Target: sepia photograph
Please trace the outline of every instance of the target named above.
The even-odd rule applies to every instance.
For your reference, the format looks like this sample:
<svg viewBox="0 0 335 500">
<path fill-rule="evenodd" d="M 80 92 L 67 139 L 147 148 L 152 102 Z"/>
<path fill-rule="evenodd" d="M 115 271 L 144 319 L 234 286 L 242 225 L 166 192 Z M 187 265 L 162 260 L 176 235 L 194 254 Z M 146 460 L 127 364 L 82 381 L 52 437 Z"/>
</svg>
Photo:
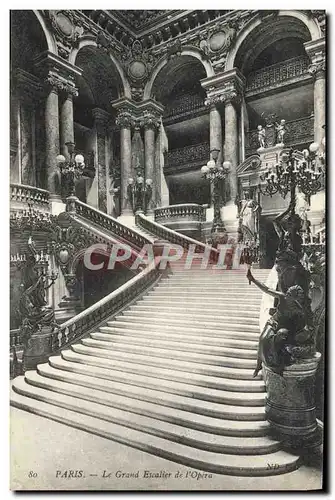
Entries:
<svg viewBox="0 0 335 500">
<path fill-rule="evenodd" d="M 10 332 L 9 361 L 10 491 L 208 491 L 264 491 L 307 492 L 324 490 L 324 447 L 326 346 L 326 92 L 326 35 L 327 15 L 325 10 L 209 10 L 8 10 L 9 36 L 10 200 Z"/>
</svg>

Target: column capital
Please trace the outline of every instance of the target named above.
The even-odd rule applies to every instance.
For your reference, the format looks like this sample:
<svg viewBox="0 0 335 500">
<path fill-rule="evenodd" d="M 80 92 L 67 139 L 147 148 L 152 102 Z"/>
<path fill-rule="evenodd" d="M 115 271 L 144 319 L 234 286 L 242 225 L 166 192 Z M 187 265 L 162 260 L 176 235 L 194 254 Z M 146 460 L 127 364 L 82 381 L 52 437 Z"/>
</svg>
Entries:
<svg viewBox="0 0 335 500">
<path fill-rule="evenodd" d="M 70 96 L 78 96 L 78 90 L 76 87 L 76 78 L 82 74 L 82 70 L 76 66 L 66 61 L 60 57 L 48 51 L 46 51 L 35 58 L 34 63 L 35 67 L 47 86 L 48 87 L 56 91 L 64 93 Z"/>
<path fill-rule="evenodd" d="M 143 127 L 148 128 L 158 128 L 160 124 L 160 120 L 164 110 L 162 105 L 151 99 L 137 103 L 127 98 L 122 98 L 112 102 L 112 107 L 117 110 L 116 124 L 122 127 L 132 127 L 139 128 Z"/>
<path fill-rule="evenodd" d="M 325 77 L 326 65 L 326 43 L 324 37 L 317 40 L 313 40 L 304 44 L 307 53 L 311 61 L 311 64 L 308 69 L 311 75 L 316 79 Z"/>
<path fill-rule="evenodd" d="M 67 97 L 76 97 L 78 94 L 78 89 L 73 85 L 69 82 L 61 78 L 56 74 L 53 74 L 51 71 L 46 77 L 44 81 L 46 87 L 50 90 L 57 91 L 55 92 L 63 93 L 67 95 Z"/>
<path fill-rule="evenodd" d="M 201 80 L 201 84 L 207 93 L 207 97 L 205 100 L 205 105 L 210 106 L 216 106 L 222 103 L 230 102 L 239 103 L 243 95 L 245 86 L 245 78 L 236 67 L 235 68 L 226 72 Z"/>
</svg>

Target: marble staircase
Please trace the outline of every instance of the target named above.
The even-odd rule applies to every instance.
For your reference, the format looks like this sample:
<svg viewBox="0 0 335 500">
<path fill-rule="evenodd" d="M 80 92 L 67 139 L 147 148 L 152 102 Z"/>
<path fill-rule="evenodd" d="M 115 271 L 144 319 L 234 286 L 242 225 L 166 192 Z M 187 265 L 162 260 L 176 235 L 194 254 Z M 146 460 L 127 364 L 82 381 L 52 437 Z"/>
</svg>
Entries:
<svg viewBox="0 0 335 500">
<path fill-rule="evenodd" d="M 210 472 L 240 476 L 261 476 L 287 473 L 299 467 L 299 457 L 282 450 L 280 443 L 271 438 L 264 411 L 265 387 L 261 375 L 252 376 L 256 361 L 261 293 L 256 287 L 249 286 L 245 276 L 245 269 L 229 270 L 204 270 L 195 262 L 191 270 L 185 270 L 181 262 L 173 264 L 173 273 L 163 279 L 151 290 L 121 313 L 110 319 L 105 324 L 45 363 L 12 381 L 11 402 L 13 406 L 191 467 Z M 268 270 L 254 270 L 255 277 L 265 281 Z"/>
</svg>

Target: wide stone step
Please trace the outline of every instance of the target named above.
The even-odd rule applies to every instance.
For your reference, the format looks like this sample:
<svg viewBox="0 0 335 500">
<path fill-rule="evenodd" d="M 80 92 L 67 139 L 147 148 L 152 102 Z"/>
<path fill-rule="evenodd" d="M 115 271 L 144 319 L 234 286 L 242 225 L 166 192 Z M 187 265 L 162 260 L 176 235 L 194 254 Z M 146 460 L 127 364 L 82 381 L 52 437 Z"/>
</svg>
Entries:
<svg viewBox="0 0 335 500">
<path fill-rule="evenodd" d="M 51 419 L 103 437 L 185 465 L 210 472 L 242 476 L 269 475 L 284 473 L 297 469 L 300 458 L 282 451 L 278 451 L 262 455 L 254 455 L 251 461 L 248 454 L 243 456 L 211 452 L 202 450 L 195 451 L 193 447 L 178 443 L 112 422 L 110 416 L 112 411 L 90 402 L 81 401 L 80 408 L 77 399 L 59 394 L 54 394 L 54 398 L 51 403 L 45 400 L 47 391 L 41 392 L 40 399 L 25 397 L 22 393 L 26 392 L 28 385 L 20 378 L 16 381 L 15 390 L 21 393 L 11 392 L 11 405 Z M 269 468 L 268 463 L 277 463 L 276 469 Z M 93 412 L 98 413 L 101 417 L 91 416 Z"/>
<path fill-rule="evenodd" d="M 21 394 L 32 397 L 36 397 L 42 391 L 45 401 L 48 397 L 50 403 L 57 393 L 61 393 L 64 395 L 70 396 L 79 412 L 84 400 L 91 402 L 89 413 L 93 416 L 99 416 L 99 412 L 94 411 L 96 403 L 104 407 L 112 407 L 115 409 L 120 409 L 137 415 L 141 415 L 176 424 L 191 429 L 195 429 L 213 434 L 224 435 L 231 429 L 235 427 L 245 428 L 250 430 L 254 427 L 258 429 L 263 428 L 268 429 L 268 424 L 265 420 L 249 421 L 243 421 L 218 418 L 205 415 L 195 414 L 195 413 L 148 402 L 115 394 L 106 393 L 106 392 L 50 379 L 46 377 L 42 377 L 33 371 L 31 378 L 27 372 L 25 378 L 27 383 L 25 387 L 26 392 L 20 391 Z"/>
<path fill-rule="evenodd" d="M 99 412 L 98 416 L 112 422 L 150 434 L 157 435 L 169 440 L 182 443 L 195 448 L 220 453 L 243 454 L 253 455 L 269 453 L 280 449 L 280 443 L 265 436 L 256 438 L 231 436 L 209 433 L 198 429 L 188 428 L 185 434 L 185 427 L 176 423 L 156 418 L 150 415 L 143 415 L 122 408 L 122 398 L 115 397 L 115 403 L 109 404 L 108 395 L 99 390 L 91 390 L 91 395 L 89 389 L 76 384 L 60 382 L 58 386 L 46 378 L 41 381 L 41 377 L 27 375 L 26 382 L 37 387 L 37 396 L 47 398 L 49 402 L 59 401 L 58 394 L 68 396 L 63 401 L 72 402 L 71 407 L 75 403 L 72 399 L 77 397 L 77 392 L 83 401 L 79 401 L 77 408 L 85 413 L 86 401 L 92 401 L 94 395 L 94 407 Z M 44 390 L 50 390 L 56 393 L 50 396 L 45 394 Z"/>
<path fill-rule="evenodd" d="M 128 335 L 116 335 L 108 331 L 102 330 L 99 332 L 94 332 L 90 334 L 92 339 L 108 341 L 112 343 L 127 343 L 134 346 L 155 347 L 172 350 L 174 353 L 176 350 L 204 354 L 210 354 L 218 356 L 225 356 L 233 358 L 242 358 L 255 360 L 257 356 L 257 349 L 245 349 L 239 346 L 233 345 L 221 347 L 215 346 L 210 346 L 204 343 L 200 344 L 196 344 L 193 342 L 184 342 L 179 339 L 170 339 L 158 338 L 137 335 L 136 330 L 130 331 Z M 169 354 L 173 356 L 173 353 Z"/>
<path fill-rule="evenodd" d="M 197 325 L 198 327 L 220 329 L 232 329 L 240 331 L 242 330 L 257 333 L 259 332 L 259 321 L 256 320 L 233 317 L 218 318 L 218 320 L 206 320 L 200 315 L 184 315 L 175 313 L 172 318 L 170 314 L 162 313 L 151 314 L 144 311 L 142 312 L 137 311 L 135 312 L 126 311 L 115 318 L 115 321 L 125 320 L 131 322 L 135 322 L 140 321 L 148 325 L 153 324 L 159 328 L 160 324 L 177 325 L 181 328 L 188 328 Z"/>
<path fill-rule="evenodd" d="M 178 296 L 182 301 L 186 298 L 196 298 L 201 297 L 205 301 L 211 301 L 216 303 L 219 301 L 224 300 L 228 298 L 230 301 L 231 307 L 235 307 L 241 304 L 247 296 L 250 301 L 260 302 L 262 297 L 261 295 L 257 294 L 248 294 L 244 291 L 238 292 L 235 290 L 230 292 L 221 290 L 216 292 L 214 290 L 202 289 L 192 290 L 192 291 L 180 289 L 163 289 L 156 287 L 148 292 L 146 296 L 154 296 L 152 295 L 163 297 L 174 297 Z"/>
<path fill-rule="evenodd" d="M 253 331 L 247 330 L 244 328 L 240 330 L 233 328 L 231 324 L 225 325 L 225 329 L 217 328 L 213 328 L 188 325 L 186 327 L 178 322 L 177 324 L 159 324 L 151 322 L 147 322 L 139 318 L 137 322 L 126 320 L 128 319 L 120 317 L 115 320 L 106 322 L 108 326 L 121 329 L 135 329 L 138 331 L 155 332 L 159 333 L 166 332 L 174 332 L 180 334 L 181 337 L 185 335 L 189 336 L 192 335 L 203 337 L 218 338 L 231 338 L 252 341 L 258 341 L 260 335 L 259 328 Z"/>
<path fill-rule="evenodd" d="M 85 344 L 75 344 L 71 346 L 74 351 L 79 353 L 117 360 L 133 361 L 138 364 L 143 364 L 153 366 L 163 366 L 184 372 L 188 372 L 212 376 L 236 379 L 239 380 L 250 380 L 252 377 L 253 369 L 234 368 L 230 367 L 210 365 L 193 361 L 183 361 L 175 359 L 171 359 L 160 356 L 153 356 L 152 353 L 148 354 L 143 354 L 131 353 L 119 351 L 117 352 L 112 349 L 97 347 L 93 347 L 87 344 L 90 339 L 84 339 Z M 261 378 L 261 375 L 256 376 Z M 92 344 L 93 341 L 88 343 Z"/>
<path fill-rule="evenodd" d="M 93 355 L 92 349 L 81 346 L 82 350 L 66 350 L 61 353 L 63 359 L 74 362 L 82 363 L 86 365 L 90 365 L 102 367 L 108 367 L 114 370 L 154 377 L 154 378 L 170 380 L 184 383 L 188 383 L 199 386 L 222 390 L 226 390 L 234 392 L 261 392 L 265 391 L 265 385 L 262 379 L 240 380 L 189 372 L 164 367 L 160 366 L 154 366 L 138 363 L 134 361 L 120 361 L 116 359 L 110 359 L 102 357 L 100 353 Z"/>
<path fill-rule="evenodd" d="M 157 291 L 157 294 L 148 293 L 148 295 L 144 295 L 137 303 L 154 302 L 162 304 L 166 303 L 166 298 L 168 298 L 168 303 L 174 304 L 176 303 L 181 304 L 180 295 L 178 294 L 166 294 Z M 205 300 L 204 295 L 200 296 L 195 296 L 192 294 L 183 296 L 182 304 L 186 305 L 191 304 L 208 306 L 210 304 L 216 303 L 215 299 Z M 235 306 L 237 309 L 243 301 L 243 307 L 250 308 L 258 308 L 258 312 L 260 307 L 261 301 L 261 297 L 257 298 L 251 298 L 242 296 L 244 297 L 238 299 Z M 232 296 L 228 296 L 220 299 L 220 304 L 223 304 L 233 310 L 232 303 Z"/>
<path fill-rule="evenodd" d="M 201 354 L 190 351 L 185 351 L 179 350 L 177 346 L 172 353 L 171 349 L 161 346 L 135 345 L 127 343 L 117 342 L 110 341 L 110 338 L 98 339 L 95 337 L 90 337 L 82 340 L 83 345 L 111 350 L 115 352 L 115 351 L 134 354 L 149 355 L 156 357 L 168 359 L 172 357 L 176 360 L 226 367 L 239 368 L 254 369 L 256 363 L 255 359 L 247 359 L 239 357 L 228 357 L 216 354 Z"/>
<path fill-rule="evenodd" d="M 230 292 L 234 291 L 242 293 L 242 292 L 247 295 L 253 295 L 257 296 L 261 294 L 260 290 L 256 289 L 250 289 L 250 292 L 245 286 L 234 284 L 227 285 L 227 284 L 218 285 L 214 286 L 213 283 L 196 283 L 192 285 L 188 283 L 187 284 L 177 283 L 166 283 L 168 282 L 160 283 L 160 282 L 156 285 L 155 289 L 166 290 L 174 290 L 195 291 L 202 290 L 207 291 L 212 293 L 219 292 L 217 293 L 226 292 Z"/>
<path fill-rule="evenodd" d="M 56 374 L 61 370 L 56 370 L 48 365 L 40 365 L 38 373 L 41 379 L 37 385 L 47 388 L 52 387 L 57 393 L 63 382 L 67 383 L 70 388 L 73 383 L 75 387 L 82 386 L 80 390 L 81 397 L 86 398 L 93 391 L 97 397 L 94 401 L 104 403 L 105 394 L 108 401 L 106 404 L 129 411 L 135 408 L 135 413 L 137 408 L 146 408 L 145 402 L 160 406 L 171 408 L 201 415 L 209 416 L 214 418 L 244 421 L 252 421 L 265 420 L 264 408 L 260 407 L 244 407 L 199 400 L 168 393 L 153 389 L 137 387 L 123 383 L 114 382 L 103 380 L 96 381 L 93 377 L 71 374 L 68 372 L 61 372 L 61 376 Z M 25 376 L 27 381 L 35 386 L 36 372 L 26 372 Z M 134 405 L 132 399 L 136 400 Z"/>
<path fill-rule="evenodd" d="M 150 303 L 141 301 L 129 307 L 128 311 L 147 311 L 156 315 L 157 312 L 166 312 L 174 315 L 175 313 L 188 315 L 192 314 L 199 313 L 199 305 L 195 304 L 185 304 L 178 306 L 174 303 L 173 304 L 163 305 L 161 303 Z M 201 316 L 209 316 L 216 319 L 225 318 L 228 314 L 221 312 L 225 309 L 220 303 L 220 308 L 213 309 L 213 304 L 206 304 L 206 301 L 201 308 Z M 258 321 L 259 311 L 259 306 L 252 309 L 245 307 L 243 309 L 243 317 L 255 319 Z M 241 311 L 239 310 L 229 309 L 229 317 L 236 316 L 241 317 Z"/>
<path fill-rule="evenodd" d="M 198 320 L 203 322 L 216 324 L 219 322 L 234 323 L 236 322 L 241 325 L 259 325 L 259 318 L 254 314 L 251 316 L 246 316 L 241 312 L 240 316 L 230 315 L 229 311 L 221 311 L 220 307 L 215 315 L 207 315 L 206 318 L 198 308 L 197 313 L 190 311 L 176 311 L 172 308 L 166 310 L 162 310 L 159 308 L 146 309 L 142 310 L 141 308 L 129 308 L 120 315 L 123 317 L 132 317 L 136 315 L 138 317 L 149 317 L 153 320 L 160 318 L 166 318 L 168 322 L 171 317 L 175 319 L 179 318 L 185 321 L 193 320 Z"/>
<path fill-rule="evenodd" d="M 62 377 L 65 370 L 71 372 L 71 376 L 74 374 L 81 374 L 85 376 L 91 376 L 98 384 L 100 379 L 105 379 L 112 382 L 113 388 L 115 382 L 120 382 L 135 387 L 135 391 L 139 387 L 153 389 L 171 394 L 175 394 L 192 398 L 224 404 L 230 404 L 240 406 L 264 406 L 265 400 L 265 392 L 256 393 L 252 392 L 235 392 L 202 387 L 185 382 L 185 383 L 142 375 L 137 373 L 123 372 L 116 370 L 96 366 L 86 365 L 80 363 L 67 361 L 60 356 L 54 356 L 49 359 L 50 366 L 56 368 L 57 377 Z"/>
</svg>

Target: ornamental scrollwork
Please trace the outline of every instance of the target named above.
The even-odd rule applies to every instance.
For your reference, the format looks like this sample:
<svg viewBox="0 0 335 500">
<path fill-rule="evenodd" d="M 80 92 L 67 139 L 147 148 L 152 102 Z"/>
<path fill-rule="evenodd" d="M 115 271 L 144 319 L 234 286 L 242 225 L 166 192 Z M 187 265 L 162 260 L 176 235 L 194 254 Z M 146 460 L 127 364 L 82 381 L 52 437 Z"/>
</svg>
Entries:
<svg viewBox="0 0 335 500">
<path fill-rule="evenodd" d="M 57 47 L 59 55 L 64 59 L 68 59 L 70 53 L 73 48 L 78 46 L 79 39 L 84 34 L 84 29 L 79 20 L 75 17 L 71 11 L 65 10 L 45 10 L 44 13 L 51 26 L 54 35 L 56 39 Z"/>
<path fill-rule="evenodd" d="M 144 84 L 147 80 L 157 60 L 158 59 L 146 50 L 145 50 L 140 40 L 135 40 L 129 50 L 124 50 L 120 55 L 120 61 L 126 72 L 130 80 L 132 86 L 131 88 L 133 100 L 140 101 L 143 98 Z"/>
</svg>

